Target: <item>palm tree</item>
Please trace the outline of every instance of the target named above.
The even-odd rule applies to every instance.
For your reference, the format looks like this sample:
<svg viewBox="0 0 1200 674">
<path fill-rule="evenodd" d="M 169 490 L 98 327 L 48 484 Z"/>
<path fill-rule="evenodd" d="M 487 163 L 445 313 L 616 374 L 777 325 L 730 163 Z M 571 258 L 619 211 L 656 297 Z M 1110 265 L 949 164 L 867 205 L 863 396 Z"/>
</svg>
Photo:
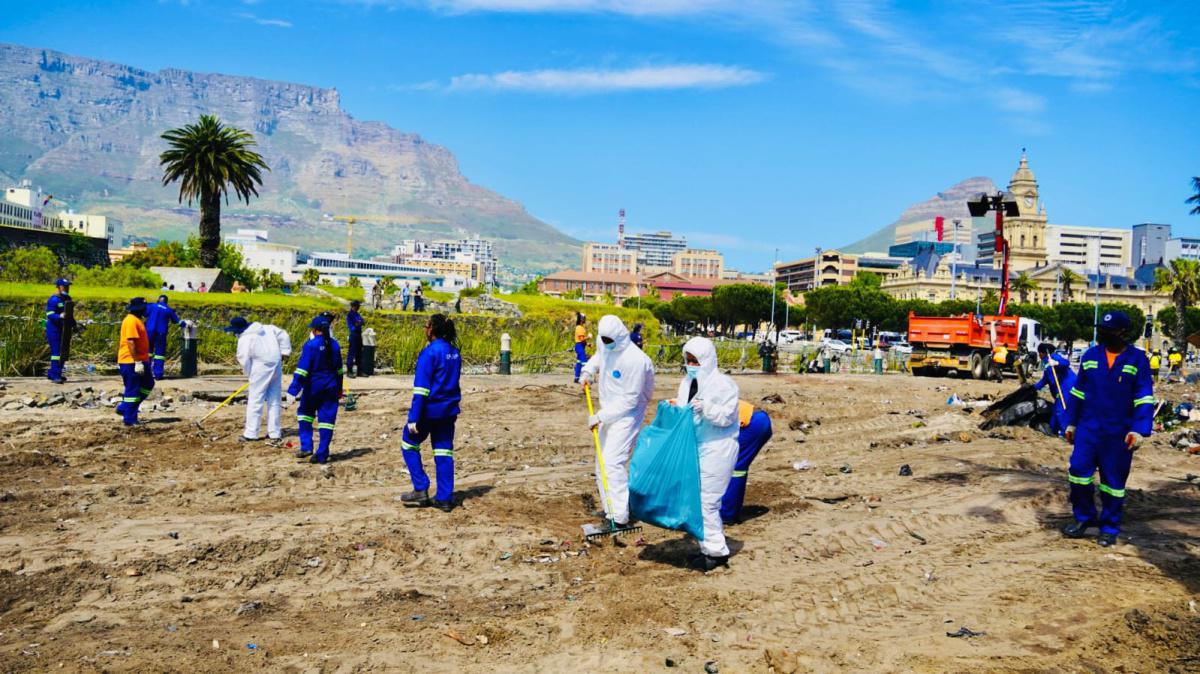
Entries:
<svg viewBox="0 0 1200 674">
<path fill-rule="evenodd" d="M 1065 301 L 1070 302 L 1073 298 L 1073 286 L 1083 281 L 1083 277 L 1068 267 L 1062 267 L 1060 270 L 1059 281 L 1061 285 L 1062 291 Z"/>
<path fill-rule="evenodd" d="M 1016 277 L 1010 281 L 1010 289 L 1018 292 L 1020 303 L 1024 304 L 1028 302 L 1029 293 L 1033 291 L 1038 290 L 1039 286 L 1024 270 L 1016 275 Z"/>
<path fill-rule="evenodd" d="M 1193 215 L 1200 215 L 1200 177 L 1192 177 L 1192 187 L 1195 194 L 1186 200 L 1186 203 L 1196 204 L 1189 213 Z"/>
<path fill-rule="evenodd" d="M 262 170 L 270 170 L 262 156 L 252 149 L 257 143 L 249 132 L 222 124 L 216 116 L 202 115 L 197 123 L 166 131 L 161 137 L 168 142 L 169 149 L 160 154 L 160 163 L 164 170 L 163 186 L 180 180 L 179 202 L 187 200 L 189 207 L 194 199 L 200 205 L 200 264 L 204 267 L 216 267 L 220 240 L 220 213 L 222 196 L 228 201 L 229 188 L 232 187 L 237 199 L 248 203 L 251 196 L 258 196 L 257 187 L 262 185 Z"/>
<path fill-rule="evenodd" d="M 1191 305 L 1200 302 L 1200 261 L 1178 258 L 1171 261 L 1167 267 L 1157 268 L 1153 289 L 1158 292 L 1170 294 L 1175 308 L 1176 316 L 1173 336 L 1176 346 L 1182 351 L 1186 351 L 1187 338 L 1186 331 L 1186 309 Z"/>
</svg>

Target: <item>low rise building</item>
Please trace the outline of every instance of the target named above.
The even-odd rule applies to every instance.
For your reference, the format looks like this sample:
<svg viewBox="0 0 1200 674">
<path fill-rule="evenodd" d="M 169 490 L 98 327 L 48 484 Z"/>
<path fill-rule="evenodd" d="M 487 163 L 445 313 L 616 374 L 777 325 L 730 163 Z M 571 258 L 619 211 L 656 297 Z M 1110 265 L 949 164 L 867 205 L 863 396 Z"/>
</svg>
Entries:
<svg viewBox="0 0 1200 674">
<path fill-rule="evenodd" d="M 1164 261 L 1169 262 L 1175 259 L 1183 259 L 1196 260 L 1200 261 L 1200 237 L 1178 237 L 1169 239 L 1165 242 L 1164 249 Z"/>
<path fill-rule="evenodd" d="M 847 284 L 858 272 L 859 256 L 844 254 L 836 250 L 825 250 L 815 256 L 778 264 L 775 268 L 778 281 L 786 284 L 788 291 L 797 294 L 822 286 Z"/>
<path fill-rule="evenodd" d="M 1050 264 L 1061 263 L 1080 273 L 1101 271 L 1101 273 L 1123 275 L 1128 274 L 1130 269 L 1132 231 L 1111 228 L 1048 224 L 1045 228 L 1046 234 L 1046 257 Z"/>
<path fill-rule="evenodd" d="M 602 301 L 611 296 L 616 302 L 635 297 L 656 297 L 669 302 L 675 295 L 690 296 L 709 296 L 717 286 L 749 282 L 739 279 L 690 278 L 667 270 L 648 274 L 603 274 L 570 270 L 552 273 L 539 280 L 539 293 L 557 297 L 578 294 L 586 301 Z"/>
<path fill-rule="evenodd" d="M 583 245 L 582 254 L 582 271 L 586 273 L 609 274 L 638 274 L 641 270 L 640 261 L 642 257 L 641 251 L 631 248 L 621 247 L 620 245 L 594 242 L 588 242 Z"/>
<path fill-rule="evenodd" d="M 244 265 L 250 269 L 267 271 L 279 274 L 288 284 L 299 281 L 300 275 L 296 270 L 299 251 L 299 247 L 270 242 L 267 230 L 238 229 L 235 234 L 227 235 L 225 239 L 226 243 L 236 246 L 242 254 Z"/>
<path fill-rule="evenodd" d="M 373 286 L 379 279 L 389 278 L 398 284 L 419 282 L 430 287 L 449 289 L 458 289 L 466 287 L 466 279 L 438 274 L 422 267 L 370 260 L 354 259 L 345 253 L 327 252 L 314 252 L 295 268 L 296 277 L 302 276 L 304 271 L 309 268 L 317 269 L 322 281 L 327 281 L 336 286 L 348 286 L 350 278 L 357 278 L 365 286 Z"/>
</svg>

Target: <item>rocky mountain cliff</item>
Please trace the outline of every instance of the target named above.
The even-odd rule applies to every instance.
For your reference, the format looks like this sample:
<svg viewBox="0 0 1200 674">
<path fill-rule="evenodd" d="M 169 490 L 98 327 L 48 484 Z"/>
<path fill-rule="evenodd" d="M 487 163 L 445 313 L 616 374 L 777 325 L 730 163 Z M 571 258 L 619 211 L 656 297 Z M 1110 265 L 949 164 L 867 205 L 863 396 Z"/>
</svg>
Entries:
<svg viewBox="0 0 1200 674">
<path fill-rule="evenodd" d="M 478 235 L 495 239 L 504 265 L 523 271 L 543 271 L 578 262 L 577 242 L 528 214 L 520 204 L 467 181 L 450 150 L 381 123 L 355 120 L 340 107 L 338 91 L 297 84 L 169 69 L 156 72 L 38 49 L 0 43 L 0 180 L 28 179 L 78 209 L 104 213 L 124 221 L 128 235 L 175 238 L 194 230 L 197 215 L 177 203 L 177 187 L 162 187 L 158 156 L 165 144 L 158 138 L 164 130 L 195 121 L 201 113 L 217 114 L 224 122 L 252 131 L 271 169 L 260 194 L 249 206 L 229 206 L 222 217 L 224 230 L 251 227 L 271 230 L 272 239 L 314 250 L 345 250 L 345 225 L 323 219 L 323 213 L 376 216 L 355 226 L 355 255 L 386 252 L 399 238 Z"/>
<path fill-rule="evenodd" d="M 966 203 L 968 199 L 975 198 L 982 192 L 994 193 L 997 189 L 991 178 L 981 177 L 973 177 L 962 181 L 925 201 L 909 206 L 897 220 L 863 239 L 838 249 L 848 253 L 885 252 L 894 241 L 896 227 L 903 224 L 932 219 L 941 214 L 948 222 L 956 218 L 961 218 L 965 224 L 971 222 Z"/>
</svg>

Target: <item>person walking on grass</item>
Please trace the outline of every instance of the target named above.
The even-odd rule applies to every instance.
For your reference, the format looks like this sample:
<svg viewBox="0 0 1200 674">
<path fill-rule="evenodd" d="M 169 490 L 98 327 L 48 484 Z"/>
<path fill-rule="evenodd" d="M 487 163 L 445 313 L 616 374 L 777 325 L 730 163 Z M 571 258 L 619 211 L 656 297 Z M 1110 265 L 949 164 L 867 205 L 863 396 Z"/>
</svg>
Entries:
<svg viewBox="0 0 1200 674">
<path fill-rule="evenodd" d="M 433 314 L 424 328 L 428 344 L 418 356 L 414 378 L 412 402 L 401 440 L 403 458 L 410 474 L 413 490 L 400 496 L 404 507 L 434 507 L 448 513 L 453 509 L 455 423 L 460 412 L 461 392 L 459 382 L 461 374 L 461 359 L 454 322 L 444 314 Z M 436 491 L 432 500 L 428 493 L 430 481 L 424 469 L 419 448 L 427 437 L 431 442 L 436 478 Z"/>
</svg>

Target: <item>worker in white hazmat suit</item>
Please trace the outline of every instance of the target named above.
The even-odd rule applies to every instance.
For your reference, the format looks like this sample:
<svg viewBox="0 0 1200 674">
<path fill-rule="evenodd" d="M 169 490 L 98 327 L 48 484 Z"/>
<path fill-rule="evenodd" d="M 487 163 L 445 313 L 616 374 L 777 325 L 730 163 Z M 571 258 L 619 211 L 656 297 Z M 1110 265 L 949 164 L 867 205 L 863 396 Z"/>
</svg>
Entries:
<svg viewBox="0 0 1200 674">
<path fill-rule="evenodd" d="M 589 427 L 598 429 L 608 488 L 606 495 L 597 464 L 597 482 L 602 504 L 608 519 L 620 527 L 629 523 L 628 462 L 645 417 L 646 409 L 652 398 L 654 383 L 653 364 L 643 351 L 632 344 L 626 326 L 615 315 L 604 315 L 598 325 L 599 344 L 596 352 L 583 367 L 580 380 L 582 385 L 591 387 L 598 392 L 600 409 L 589 420 Z"/>
<path fill-rule="evenodd" d="M 282 372 L 282 360 L 291 354 L 292 349 L 289 334 L 276 326 L 258 323 L 248 323 L 244 317 L 234 317 L 228 330 L 238 335 L 237 358 L 249 380 L 245 425 L 241 440 L 249 442 L 258 440 L 264 403 L 267 411 L 267 431 L 269 444 L 276 445 L 281 442 Z"/>
<path fill-rule="evenodd" d="M 725 540 L 720 512 L 723 497 L 732 476 L 739 449 L 739 389 L 731 378 L 718 371 L 716 350 L 711 340 L 695 336 L 684 345 L 684 354 L 687 373 L 680 384 L 675 401 L 676 406 L 691 407 L 696 428 L 699 457 L 701 510 L 703 515 L 704 535 L 700 545 L 701 554 L 692 558 L 693 564 L 706 571 L 726 564 L 730 553 Z"/>
</svg>

